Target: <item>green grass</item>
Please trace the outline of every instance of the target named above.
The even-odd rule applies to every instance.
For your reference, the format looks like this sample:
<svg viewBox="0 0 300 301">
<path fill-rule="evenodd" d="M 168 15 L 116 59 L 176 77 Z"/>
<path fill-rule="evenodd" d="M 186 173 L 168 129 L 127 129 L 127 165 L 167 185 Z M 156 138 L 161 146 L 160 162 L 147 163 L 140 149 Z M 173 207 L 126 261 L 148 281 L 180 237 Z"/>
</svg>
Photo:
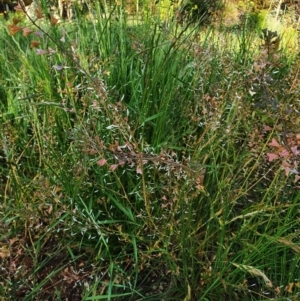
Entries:
<svg viewBox="0 0 300 301">
<path fill-rule="evenodd" d="M 0 107 L 0 256 L 1 260 L 0 297 L 4 300 L 200 300 L 206 301 L 233 300 L 298 300 L 300 281 L 298 146 L 299 142 L 298 59 L 283 49 L 275 51 L 259 49 L 259 33 L 247 34 L 247 27 L 235 32 L 220 31 L 214 28 L 202 29 L 194 24 L 188 26 L 171 23 L 163 28 L 155 18 L 144 18 L 143 22 L 128 19 L 120 7 L 115 7 L 112 14 L 100 18 L 100 9 L 95 9 L 98 19 L 81 18 L 71 23 L 50 26 L 49 21 L 37 21 L 38 28 L 28 22 L 17 24 L 43 32 L 43 36 L 22 36 L 21 32 L 9 36 L 7 25 L 13 24 L 11 19 L 1 24 L 0 39 L 1 50 Z M 37 48 L 30 48 L 32 39 L 41 42 Z"/>
</svg>

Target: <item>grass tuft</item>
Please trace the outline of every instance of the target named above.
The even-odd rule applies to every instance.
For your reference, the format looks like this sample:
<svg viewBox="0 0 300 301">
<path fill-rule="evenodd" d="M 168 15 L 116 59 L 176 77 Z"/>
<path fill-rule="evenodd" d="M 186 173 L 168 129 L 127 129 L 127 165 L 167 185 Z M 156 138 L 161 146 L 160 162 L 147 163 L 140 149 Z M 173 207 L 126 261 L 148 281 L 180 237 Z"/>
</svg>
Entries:
<svg viewBox="0 0 300 301">
<path fill-rule="evenodd" d="M 58 22 L 54 17 L 35 20 L 9 18 L 1 24 L 0 87 L 0 263 L 2 274 L 0 278 L 0 295 L 3 300 L 255 300 L 297 300 L 299 296 L 299 148 L 300 142 L 297 57 L 278 45 L 271 47 L 260 38 L 260 33 L 246 26 L 229 31 L 214 27 L 203 28 L 193 23 L 161 22 L 159 16 L 155 18 L 144 8 L 143 21 L 138 14 L 127 16 L 125 8 L 117 4 L 112 7 L 101 7 L 95 4 L 92 17 L 79 16 L 71 22 Z M 38 13 L 46 15 L 46 6 Z"/>
</svg>

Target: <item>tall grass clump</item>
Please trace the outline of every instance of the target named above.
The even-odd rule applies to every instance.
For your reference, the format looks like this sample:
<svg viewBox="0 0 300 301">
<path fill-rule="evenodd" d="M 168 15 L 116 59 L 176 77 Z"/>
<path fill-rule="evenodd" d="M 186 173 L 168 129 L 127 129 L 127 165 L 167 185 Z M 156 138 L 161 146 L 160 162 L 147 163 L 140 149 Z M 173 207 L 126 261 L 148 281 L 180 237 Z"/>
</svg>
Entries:
<svg viewBox="0 0 300 301">
<path fill-rule="evenodd" d="M 52 15 L 47 20 L 47 8 L 37 10 L 37 21 L 12 17 L 1 26 L 0 131 L 0 201 L 1 226 L 0 255 L 1 259 L 0 296 L 6 300 L 216 300 L 297 300 L 299 296 L 299 173 L 298 168 L 300 135 L 298 111 L 298 62 L 280 46 L 269 45 L 254 34 L 247 34 L 247 30 L 236 33 L 201 27 L 194 23 L 160 22 L 160 17 L 149 14 L 127 16 L 126 8 L 117 3 L 112 7 L 96 5 L 88 17 L 79 16 L 70 23 L 58 22 Z"/>
</svg>

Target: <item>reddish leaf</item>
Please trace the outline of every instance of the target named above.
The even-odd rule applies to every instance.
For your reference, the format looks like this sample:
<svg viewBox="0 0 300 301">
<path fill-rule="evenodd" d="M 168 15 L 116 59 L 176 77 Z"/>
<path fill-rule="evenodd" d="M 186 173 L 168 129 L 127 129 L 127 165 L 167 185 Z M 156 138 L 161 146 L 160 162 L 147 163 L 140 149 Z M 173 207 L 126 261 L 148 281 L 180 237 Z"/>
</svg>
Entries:
<svg viewBox="0 0 300 301">
<path fill-rule="evenodd" d="M 300 176 L 296 174 L 294 179 L 294 183 L 296 183 L 300 180 Z"/>
<path fill-rule="evenodd" d="M 42 19 L 44 17 L 42 13 L 41 7 L 39 7 L 41 6 L 37 7 L 36 11 L 35 9 L 36 16 L 38 19 Z"/>
<path fill-rule="evenodd" d="M 271 127 L 267 125 L 263 125 L 263 131 L 268 132 L 268 131 L 272 131 L 272 128 Z"/>
<path fill-rule="evenodd" d="M 112 171 L 116 170 L 116 169 L 118 166 L 118 164 L 112 164 L 110 167 L 111 172 Z"/>
<path fill-rule="evenodd" d="M 34 32 L 34 34 L 35 35 L 41 38 L 43 37 L 43 33 L 41 31 L 38 31 Z"/>
<path fill-rule="evenodd" d="M 41 42 L 40 42 L 33 40 L 32 40 L 30 44 L 31 49 L 32 48 L 36 48 L 41 45 Z M 47 54 L 48 52 L 48 51 L 40 49 L 37 49 L 37 54 L 40 55 Z"/>
<path fill-rule="evenodd" d="M 271 153 L 267 153 L 269 163 L 270 162 L 271 162 L 279 157 L 277 154 Z"/>
<path fill-rule="evenodd" d="M 15 11 L 24 12 L 24 10 L 22 6 L 21 7 L 20 3 L 19 1 L 17 6 L 14 6 L 14 9 Z"/>
<path fill-rule="evenodd" d="M 290 155 L 289 151 L 285 149 L 284 149 L 278 154 L 282 157 L 289 157 Z"/>
<path fill-rule="evenodd" d="M 294 155 L 297 156 L 300 152 L 298 150 L 298 146 L 297 145 L 292 147 L 291 148 L 291 149 Z"/>
<path fill-rule="evenodd" d="M 23 29 L 23 27 L 21 27 L 14 25 L 8 25 L 9 33 L 10 35 L 14 35 Z"/>
<path fill-rule="evenodd" d="M 23 33 L 23 37 L 24 35 L 25 37 L 34 32 L 34 31 L 26 27 L 22 29 Z"/>
<path fill-rule="evenodd" d="M 13 24 L 17 25 L 18 23 L 22 21 L 22 19 L 20 18 L 14 18 L 12 19 L 13 23 Z"/>
<path fill-rule="evenodd" d="M 141 174 L 142 176 L 142 170 L 138 165 L 136 169 L 137 174 Z"/>
<path fill-rule="evenodd" d="M 290 167 L 290 168 L 294 166 L 292 165 L 285 160 L 283 160 L 281 165 L 284 167 Z"/>
<path fill-rule="evenodd" d="M 59 19 L 57 19 L 51 15 L 50 16 L 50 22 L 51 26 L 55 26 L 57 24 L 58 20 Z"/>
<path fill-rule="evenodd" d="M 279 148 L 282 146 L 276 141 L 277 140 L 273 138 L 272 141 L 267 145 Z"/>
<path fill-rule="evenodd" d="M 107 162 L 107 160 L 103 158 L 98 161 L 97 162 L 98 165 L 100 166 L 104 166 Z"/>
<path fill-rule="evenodd" d="M 288 177 L 290 173 L 291 169 L 289 168 L 291 167 L 285 166 L 283 168 L 285 172 L 286 177 Z"/>
<path fill-rule="evenodd" d="M 48 53 L 48 51 L 41 49 L 36 49 L 36 54 L 39 55 L 43 55 Z M 35 45 L 33 43 L 34 41 L 31 42 L 31 47 L 35 47 Z"/>
<path fill-rule="evenodd" d="M 119 165 L 122 167 L 124 167 L 124 166 L 126 162 L 124 161 L 119 161 Z"/>
</svg>

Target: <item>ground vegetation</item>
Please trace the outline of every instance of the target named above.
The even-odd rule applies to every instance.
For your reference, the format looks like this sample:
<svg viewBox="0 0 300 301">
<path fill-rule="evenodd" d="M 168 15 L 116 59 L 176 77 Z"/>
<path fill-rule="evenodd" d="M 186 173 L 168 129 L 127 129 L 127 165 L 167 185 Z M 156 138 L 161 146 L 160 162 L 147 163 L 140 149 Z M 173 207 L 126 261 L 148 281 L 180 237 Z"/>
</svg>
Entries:
<svg viewBox="0 0 300 301">
<path fill-rule="evenodd" d="M 118 1 L 104 9 L 95 2 L 91 16 L 76 15 L 70 23 L 60 20 L 51 14 L 45 2 L 35 10 L 35 19 L 22 17 L 22 6 L 0 24 L 0 249 L 0 300 L 49 300 L 149 300 L 220 301 L 299 300 L 300 217 L 299 166 L 300 139 L 299 98 L 300 81 L 297 36 L 285 34 L 284 27 L 272 28 L 262 21 L 249 27 L 249 18 L 240 19 L 238 26 L 216 22 L 204 25 L 199 21 L 186 19 L 180 22 L 168 14 L 165 6 L 160 6 L 154 11 L 144 5 L 129 14 L 128 8 Z M 237 11 L 226 9 L 227 17 Z M 253 12 L 247 6 L 245 12 Z"/>
</svg>

